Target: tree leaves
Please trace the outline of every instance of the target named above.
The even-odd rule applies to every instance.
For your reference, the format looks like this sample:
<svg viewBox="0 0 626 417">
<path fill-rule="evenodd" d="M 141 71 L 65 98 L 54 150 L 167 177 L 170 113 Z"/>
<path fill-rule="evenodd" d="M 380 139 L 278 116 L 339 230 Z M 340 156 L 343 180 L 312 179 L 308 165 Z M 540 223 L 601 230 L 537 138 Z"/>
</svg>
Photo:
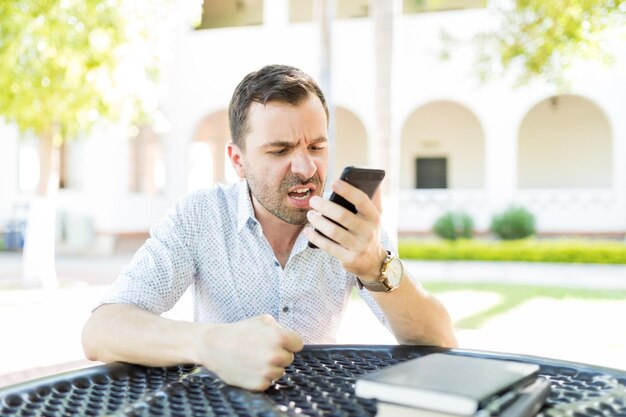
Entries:
<svg viewBox="0 0 626 417">
<path fill-rule="evenodd" d="M 497 30 L 480 35 L 480 42 L 482 52 L 479 71 L 484 80 L 510 70 L 516 71 L 518 83 L 523 84 L 535 78 L 540 78 L 563 87 L 566 83 L 567 72 L 574 62 L 581 60 L 591 60 L 609 63 L 613 62 L 613 55 L 607 46 L 609 37 L 616 36 L 614 30 L 619 30 L 626 21 L 626 0 L 517 0 L 511 9 L 501 8 L 498 13 L 502 19 L 501 27 Z"/>
<path fill-rule="evenodd" d="M 155 69 L 159 60 L 155 41 L 166 28 L 162 20 L 167 19 L 167 13 L 160 12 L 146 13 L 146 8 L 163 8 L 163 1 L 140 5 L 137 1 L 115 0 L 22 0 L 18 2 L 0 1 L 0 106 L 0 117 L 15 124 L 23 131 L 33 131 L 37 136 L 51 130 L 51 126 L 57 126 L 62 137 L 67 138 L 88 130 L 100 118 L 119 119 L 123 112 L 146 113 L 144 98 L 138 96 L 156 83 Z M 124 72 L 134 71 L 135 79 L 130 81 Z M 161 13 L 161 20 L 151 20 L 157 13 Z M 137 84 L 142 84 L 143 91 L 139 91 Z M 141 60 L 135 58 L 140 52 L 142 56 Z"/>
</svg>

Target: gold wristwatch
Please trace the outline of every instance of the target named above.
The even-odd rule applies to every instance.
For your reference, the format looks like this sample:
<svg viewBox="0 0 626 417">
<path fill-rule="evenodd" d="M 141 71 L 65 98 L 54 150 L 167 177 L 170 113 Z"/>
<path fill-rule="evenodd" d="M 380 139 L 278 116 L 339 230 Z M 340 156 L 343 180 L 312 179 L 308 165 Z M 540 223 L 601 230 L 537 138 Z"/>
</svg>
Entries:
<svg viewBox="0 0 626 417">
<path fill-rule="evenodd" d="M 361 281 L 357 276 L 357 280 L 360 290 L 364 287 L 370 291 L 379 292 L 390 292 L 396 289 L 400 284 L 403 274 L 403 266 L 402 262 L 398 257 L 393 255 L 390 251 L 387 251 L 387 256 L 382 264 L 379 279 L 376 281 Z"/>
</svg>

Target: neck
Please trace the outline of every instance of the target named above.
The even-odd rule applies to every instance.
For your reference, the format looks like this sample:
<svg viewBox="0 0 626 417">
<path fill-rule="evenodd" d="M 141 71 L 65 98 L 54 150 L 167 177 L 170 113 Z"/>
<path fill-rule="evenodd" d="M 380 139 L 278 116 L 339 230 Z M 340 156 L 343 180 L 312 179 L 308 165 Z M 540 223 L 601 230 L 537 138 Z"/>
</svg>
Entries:
<svg viewBox="0 0 626 417">
<path fill-rule="evenodd" d="M 256 218 L 262 226 L 263 233 L 272 248 L 275 255 L 280 264 L 284 268 L 294 245 L 299 235 L 303 229 L 305 225 L 296 225 L 285 222 L 266 210 L 252 197 L 253 206 Z"/>
</svg>

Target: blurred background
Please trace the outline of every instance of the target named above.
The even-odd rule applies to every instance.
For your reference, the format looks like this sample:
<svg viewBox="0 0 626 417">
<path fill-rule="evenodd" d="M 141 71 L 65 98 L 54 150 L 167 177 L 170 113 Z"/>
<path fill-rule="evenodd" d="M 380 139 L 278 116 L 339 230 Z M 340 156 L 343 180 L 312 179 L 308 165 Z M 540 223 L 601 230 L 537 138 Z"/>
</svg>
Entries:
<svg viewBox="0 0 626 417">
<path fill-rule="evenodd" d="M 269 63 L 284 63 L 300 67 L 318 79 L 330 102 L 331 179 L 346 165 L 372 165 L 386 170 L 384 224 L 397 241 L 413 275 L 443 300 L 453 316 L 462 347 L 544 355 L 626 369 L 626 306 L 626 72 L 624 66 L 626 1 L 389 0 L 89 0 L 22 0 L 0 5 L 0 326 L 4 333 L 0 363 L 0 386 L 88 364 L 82 357 L 79 332 L 92 307 L 148 235 L 149 227 L 178 199 L 194 189 L 238 181 L 224 153 L 229 137 L 227 109 L 233 89 L 244 75 Z M 340 343 L 395 343 L 386 331 L 372 326 L 372 318 L 355 297 L 340 336 Z M 187 297 L 170 315 L 189 318 Z"/>
</svg>

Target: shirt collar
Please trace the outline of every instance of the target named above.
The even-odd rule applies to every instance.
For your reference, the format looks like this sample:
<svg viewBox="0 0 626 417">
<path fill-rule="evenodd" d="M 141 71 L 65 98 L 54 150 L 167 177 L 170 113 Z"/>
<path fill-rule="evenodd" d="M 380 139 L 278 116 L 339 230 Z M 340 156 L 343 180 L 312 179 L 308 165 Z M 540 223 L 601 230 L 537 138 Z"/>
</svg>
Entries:
<svg viewBox="0 0 626 417">
<path fill-rule="evenodd" d="M 238 183 L 238 210 L 237 227 L 238 233 L 250 222 L 254 224 L 259 224 L 255 217 L 249 189 L 247 181 L 243 180 Z"/>
<path fill-rule="evenodd" d="M 237 230 L 240 233 L 247 224 L 258 226 L 257 232 L 262 235 L 262 229 L 258 221 L 255 216 L 249 188 L 246 180 L 243 180 L 238 183 L 238 207 Z M 296 241 L 292 250 L 293 255 L 297 254 L 308 248 L 308 239 L 305 237 L 303 232 L 301 232 Z"/>
</svg>

